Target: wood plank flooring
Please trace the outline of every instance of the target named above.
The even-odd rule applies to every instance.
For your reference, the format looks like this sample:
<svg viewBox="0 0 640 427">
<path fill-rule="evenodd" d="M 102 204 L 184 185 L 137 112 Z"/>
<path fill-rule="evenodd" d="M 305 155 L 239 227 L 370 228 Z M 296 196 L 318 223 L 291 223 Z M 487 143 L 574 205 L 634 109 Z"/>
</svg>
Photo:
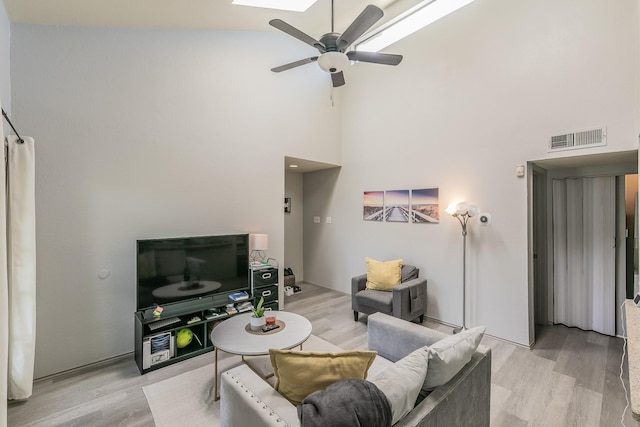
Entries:
<svg viewBox="0 0 640 427">
<path fill-rule="evenodd" d="M 624 340 L 562 326 L 538 327 L 536 345 L 531 350 L 486 336 L 481 343 L 492 348 L 491 425 L 496 427 L 541 426 L 621 426 L 621 417 L 627 401 L 618 376 Z M 132 355 L 115 359 L 108 363 L 76 370 L 37 381 L 34 386 L 33 396 L 26 402 L 9 402 L 8 425 L 12 427 L 25 426 L 155 426 L 142 387 L 213 362 L 213 354 L 209 353 L 144 375 L 139 374 Z M 359 322 L 353 321 L 349 295 L 308 284 L 302 284 L 303 292 L 286 298 L 286 310 L 304 315 L 312 322 L 314 334 L 344 349 L 365 349 L 367 345 L 366 329 L 366 316 L 361 314 Z M 423 325 L 451 334 L 451 328 L 427 319 Z M 627 427 L 640 426 L 628 408 L 623 421 Z M 628 374 L 625 357 L 623 377 L 628 390 Z"/>
</svg>

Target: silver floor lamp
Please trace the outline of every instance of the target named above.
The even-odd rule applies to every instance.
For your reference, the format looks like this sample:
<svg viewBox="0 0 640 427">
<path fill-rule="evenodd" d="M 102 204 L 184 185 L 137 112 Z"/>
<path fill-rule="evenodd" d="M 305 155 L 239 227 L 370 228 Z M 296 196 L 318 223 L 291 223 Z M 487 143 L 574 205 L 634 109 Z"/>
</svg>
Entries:
<svg viewBox="0 0 640 427">
<path fill-rule="evenodd" d="M 470 218 L 479 214 L 479 209 L 475 204 L 467 202 L 453 202 L 446 210 L 447 213 L 458 219 L 462 227 L 463 245 L 463 317 L 462 326 L 454 328 L 453 333 L 456 334 L 466 329 L 466 247 L 467 225 Z"/>
</svg>

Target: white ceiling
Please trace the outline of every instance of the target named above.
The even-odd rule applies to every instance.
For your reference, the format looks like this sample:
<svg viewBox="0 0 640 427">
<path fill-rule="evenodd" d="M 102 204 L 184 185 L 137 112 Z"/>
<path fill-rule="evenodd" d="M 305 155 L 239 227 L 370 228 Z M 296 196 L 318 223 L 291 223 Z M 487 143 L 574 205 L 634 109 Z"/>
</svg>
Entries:
<svg viewBox="0 0 640 427">
<path fill-rule="evenodd" d="M 274 18 L 280 18 L 315 38 L 331 30 L 331 0 L 319 0 L 304 13 L 232 5 L 230 0 L 67 0 L 3 0 L 11 23 L 57 24 L 66 25 L 188 29 L 205 29 L 239 31 L 278 31 L 268 25 L 268 21 Z M 419 2 L 419 0 L 335 0 L 335 31 L 341 33 L 359 14 L 367 4 L 373 4 L 385 10 L 385 17 L 379 22 L 382 23 Z"/>
</svg>

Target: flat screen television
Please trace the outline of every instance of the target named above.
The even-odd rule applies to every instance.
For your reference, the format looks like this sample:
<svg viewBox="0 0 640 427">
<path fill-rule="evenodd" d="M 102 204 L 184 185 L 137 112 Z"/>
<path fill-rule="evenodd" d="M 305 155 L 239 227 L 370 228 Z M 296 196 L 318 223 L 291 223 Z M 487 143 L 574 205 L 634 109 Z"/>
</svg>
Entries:
<svg viewBox="0 0 640 427">
<path fill-rule="evenodd" d="M 248 267 L 249 263 L 249 235 L 245 234 L 137 240 L 137 310 L 142 310 L 165 304 L 206 297 L 212 295 L 221 295 L 249 289 Z"/>
</svg>

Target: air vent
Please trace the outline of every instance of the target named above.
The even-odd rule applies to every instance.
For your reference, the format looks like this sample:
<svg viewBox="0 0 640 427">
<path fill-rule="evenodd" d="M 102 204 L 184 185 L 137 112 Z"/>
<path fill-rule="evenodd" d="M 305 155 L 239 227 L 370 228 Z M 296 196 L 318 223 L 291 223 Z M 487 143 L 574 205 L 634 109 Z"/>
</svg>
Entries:
<svg viewBox="0 0 640 427">
<path fill-rule="evenodd" d="M 551 138 L 549 146 L 549 151 L 555 151 L 586 148 L 597 146 L 606 146 L 606 128 L 600 128 L 598 129 L 582 131 L 553 136 Z"/>
</svg>

